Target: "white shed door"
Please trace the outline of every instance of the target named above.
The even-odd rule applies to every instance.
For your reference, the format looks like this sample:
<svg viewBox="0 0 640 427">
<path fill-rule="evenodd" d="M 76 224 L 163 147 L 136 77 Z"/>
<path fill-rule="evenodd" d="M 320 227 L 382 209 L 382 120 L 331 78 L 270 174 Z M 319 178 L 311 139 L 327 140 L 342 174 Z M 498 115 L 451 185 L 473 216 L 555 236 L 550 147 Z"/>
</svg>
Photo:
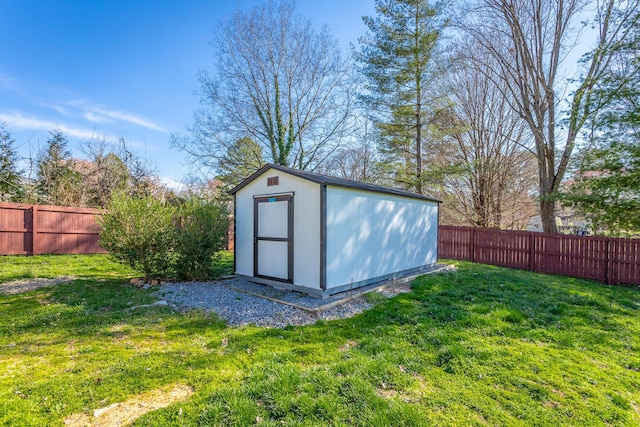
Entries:
<svg viewBox="0 0 640 427">
<path fill-rule="evenodd" d="M 254 276 L 292 283 L 293 279 L 293 196 L 262 197 L 254 199 Z"/>
</svg>

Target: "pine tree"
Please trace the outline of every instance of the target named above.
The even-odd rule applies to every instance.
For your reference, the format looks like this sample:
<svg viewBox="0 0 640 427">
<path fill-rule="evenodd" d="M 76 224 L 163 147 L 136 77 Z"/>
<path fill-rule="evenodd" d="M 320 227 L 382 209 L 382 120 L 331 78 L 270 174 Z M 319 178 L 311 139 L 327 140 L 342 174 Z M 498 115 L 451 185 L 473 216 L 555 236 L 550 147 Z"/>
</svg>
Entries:
<svg viewBox="0 0 640 427">
<path fill-rule="evenodd" d="M 0 201 L 11 202 L 20 200 L 21 196 L 24 192 L 23 186 L 21 180 L 21 172 L 18 167 L 18 162 L 19 158 L 14 145 L 15 141 L 6 129 L 4 124 L 0 124 Z"/>
<path fill-rule="evenodd" d="M 68 143 L 68 139 L 60 129 L 56 129 L 50 132 L 50 137 L 47 142 L 47 148 L 41 153 L 37 166 L 36 189 L 42 203 L 57 205 L 67 205 L 74 206 L 79 204 L 82 197 L 82 179 L 81 175 L 74 167 L 74 163 L 70 152 L 67 148 Z"/>
<path fill-rule="evenodd" d="M 227 185 L 235 186 L 241 182 L 266 163 L 263 157 L 263 151 L 261 146 L 252 139 L 248 137 L 244 137 L 236 140 L 229 147 L 225 156 L 219 160 L 217 169 L 220 174 L 219 178 Z"/>
<path fill-rule="evenodd" d="M 434 66 L 433 56 L 444 25 L 439 9 L 433 6 L 426 0 L 376 0 L 377 17 L 363 17 L 364 22 L 368 28 L 368 34 L 360 40 L 361 49 L 356 54 L 356 58 L 361 65 L 361 70 L 366 79 L 367 94 L 363 98 L 372 113 L 380 135 L 383 151 L 390 162 L 397 166 L 396 180 L 408 188 L 413 188 L 419 193 L 423 192 L 422 160 L 426 127 L 433 110 L 426 102 L 430 95 Z"/>
</svg>

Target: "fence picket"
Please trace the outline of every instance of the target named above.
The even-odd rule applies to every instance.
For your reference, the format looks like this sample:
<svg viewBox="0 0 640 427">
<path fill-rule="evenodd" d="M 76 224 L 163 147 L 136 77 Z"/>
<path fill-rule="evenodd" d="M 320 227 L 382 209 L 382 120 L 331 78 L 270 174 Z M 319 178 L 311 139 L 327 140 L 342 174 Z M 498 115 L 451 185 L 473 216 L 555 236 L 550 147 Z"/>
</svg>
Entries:
<svg viewBox="0 0 640 427">
<path fill-rule="evenodd" d="M 103 253 L 107 252 L 98 246 L 99 232 L 95 217 L 102 211 L 95 209 L 9 203 L 0 203 L 0 255 L 19 254 L 24 255 L 47 254 L 56 254 Z"/>
<path fill-rule="evenodd" d="M 640 240 L 554 234 L 530 232 L 477 229 L 471 227 L 439 226 L 438 254 L 440 258 L 457 259 L 504 266 L 532 271 L 598 280 L 610 284 L 640 285 Z"/>
</svg>

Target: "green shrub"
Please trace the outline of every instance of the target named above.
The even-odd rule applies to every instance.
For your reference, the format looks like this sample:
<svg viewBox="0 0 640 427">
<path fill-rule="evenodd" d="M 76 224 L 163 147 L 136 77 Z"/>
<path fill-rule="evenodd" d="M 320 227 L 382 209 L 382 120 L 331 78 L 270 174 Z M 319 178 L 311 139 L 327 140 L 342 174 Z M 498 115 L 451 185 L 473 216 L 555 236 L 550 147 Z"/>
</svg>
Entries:
<svg viewBox="0 0 640 427">
<path fill-rule="evenodd" d="M 207 202 L 196 200 L 189 200 L 180 209 L 180 218 L 176 227 L 174 248 L 176 252 L 176 270 L 179 277 L 188 280 L 208 280 L 214 276 L 214 254 L 224 248 L 229 222 L 227 205 L 221 201 Z"/>
<path fill-rule="evenodd" d="M 105 211 L 99 221 L 101 229 L 99 244 L 108 251 L 113 259 L 126 264 L 143 272 L 147 282 L 153 277 L 165 277 L 171 267 L 171 254 L 174 235 L 174 227 L 173 222 L 176 212 L 175 208 L 167 205 L 152 197 L 134 198 L 121 193 L 114 193 Z"/>
</svg>

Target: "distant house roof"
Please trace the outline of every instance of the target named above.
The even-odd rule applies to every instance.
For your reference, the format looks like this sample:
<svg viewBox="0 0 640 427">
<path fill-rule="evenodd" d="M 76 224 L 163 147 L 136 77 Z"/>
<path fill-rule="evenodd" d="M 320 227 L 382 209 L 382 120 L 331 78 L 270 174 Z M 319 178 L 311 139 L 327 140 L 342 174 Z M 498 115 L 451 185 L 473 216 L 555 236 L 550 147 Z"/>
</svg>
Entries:
<svg viewBox="0 0 640 427">
<path fill-rule="evenodd" d="M 302 170 L 295 169 L 273 164 L 267 164 L 247 178 L 229 192 L 231 194 L 235 194 L 266 171 L 272 169 L 293 175 L 303 179 L 323 185 L 328 185 L 369 191 L 430 201 L 440 203 L 441 201 L 433 197 L 399 189 L 376 185 L 347 179 L 329 176 Z"/>
</svg>

